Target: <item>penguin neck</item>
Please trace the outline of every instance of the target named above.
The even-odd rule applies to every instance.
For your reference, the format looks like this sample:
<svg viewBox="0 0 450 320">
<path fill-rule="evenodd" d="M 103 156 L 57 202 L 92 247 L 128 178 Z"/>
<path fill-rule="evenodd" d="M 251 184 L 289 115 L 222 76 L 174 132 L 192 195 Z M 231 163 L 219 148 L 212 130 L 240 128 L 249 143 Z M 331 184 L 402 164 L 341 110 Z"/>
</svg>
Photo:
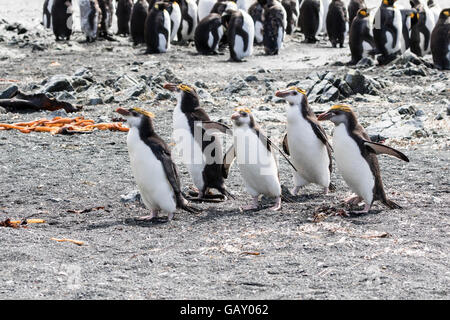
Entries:
<svg viewBox="0 0 450 320">
<path fill-rule="evenodd" d="M 155 135 L 155 130 L 154 132 L 153 126 L 150 119 L 144 118 L 143 118 L 138 128 L 139 134 L 142 137 L 149 137 Z"/>
<path fill-rule="evenodd" d="M 184 93 L 182 93 L 179 98 L 178 100 L 178 104 L 182 112 L 185 113 L 193 112 L 200 106 L 198 97 L 190 94 Z"/>
</svg>

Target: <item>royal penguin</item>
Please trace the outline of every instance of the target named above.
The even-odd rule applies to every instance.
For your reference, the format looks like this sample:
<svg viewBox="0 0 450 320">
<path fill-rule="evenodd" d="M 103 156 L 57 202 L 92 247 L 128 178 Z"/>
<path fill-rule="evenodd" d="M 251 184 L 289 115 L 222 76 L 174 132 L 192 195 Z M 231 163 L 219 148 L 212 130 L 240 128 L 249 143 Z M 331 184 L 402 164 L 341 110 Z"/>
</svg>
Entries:
<svg viewBox="0 0 450 320">
<path fill-rule="evenodd" d="M 375 43 L 373 38 L 372 29 L 372 24 L 369 12 L 367 8 L 361 8 L 351 23 L 349 35 L 349 45 L 352 57 L 349 63 L 350 65 L 354 65 L 358 63 L 361 59 L 370 55 L 373 56 L 375 52 Z"/>
<path fill-rule="evenodd" d="M 127 145 L 132 173 L 139 190 L 141 198 L 145 206 L 151 211 L 151 215 L 138 218 L 141 220 L 153 220 L 157 218 L 161 210 L 168 214 L 168 221 L 172 220 L 177 207 L 192 213 L 198 213 L 199 210 L 190 206 L 188 202 L 184 197 L 181 191 L 180 181 L 177 169 L 171 157 L 171 153 L 167 145 L 158 135 L 154 129 L 152 119 L 154 116 L 152 113 L 139 108 L 125 109 L 119 108 L 115 110 L 125 118 L 130 129 L 127 136 Z"/>
<path fill-rule="evenodd" d="M 128 36 L 130 32 L 129 25 L 132 7 L 133 5 L 133 0 L 118 0 L 117 3 L 116 13 L 117 19 L 117 28 L 118 26 L 117 34 L 119 35 Z"/>
<path fill-rule="evenodd" d="M 432 33 L 431 38 L 431 51 L 434 64 L 435 68 L 441 69 L 450 70 L 450 7 L 441 11 L 439 18 Z"/>
<path fill-rule="evenodd" d="M 73 21 L 72 18 L 73 11 L 72 4 L 72 0 L 54 0 L 53 5 L 51 11 L 51 20 L 54 36 L 55 34 L 56 41 L 65 40 L 70 40 L 72 32 Z"/>
<path fill-rule="evenodd" d="M 132 11 L 130 21 L 130 32 L 132 40 L 134 45 L 137 45 L 145 42 L 144 32 L 145 28 L 145 23 L 149 9 L 149 3 L 145 0 L 138 0 L 133 4 Z"/>
<path fill-rule="evenodd" d="M 377 58 L 380 65 L 386 64 L 392 61 L 401 52 L 402 40 L 402 16 L 400 10 L 394 6 L 395 0 L 383 0 L 375 13 L 373 27 L 373 35 L 377 50 L 381 55 Z"/>
<path fill-rule="evenodd" d="M 431 52 L 430 45 L 431 34 L 435 25 L 434 15 L 427 5 L 422 3 L 418 0 L 414 0 L 410 2 L 414 10 L 416 10 L 415 15 L 412 19 L 413 20 L 411 29 L 410 40 L 410 51 L 419 56 L 423 56 L 426 54 Z"/>
<path fill-rule="evenodd" d="M 290 35 L 294 32 L 297 25 L 299 14 L 299 4 L 298 0 L 282 0 L 281 3 L 285 9 L 287 22 L 286 30 L 286 34 Z"/>
<path fill-rule="evenodd" d="M 230 161 L 224 161 L 220 132 L 231 134 L 228 127 L 218 122 L 211 121 L 204 109 L 200 107 L 200 103 L 198 95 L 195 89 L 185 84 L 177 84 L 165 83 L 164 88 L 175 93 L 177 97 L 177 104 L 173 112 L 173 139 L 176 145 L 177 154 L 181 156 L 181 160 L 188 169 L 190 175 L 197 190 L 198 199 L 204 199 L 210 197 L 210 189 L 216 189 L 225 197 L 233 197 L 226 189 L 224 180 L 228 176 L 227 165 Z"/>
<path fill-rule="evenodd" d="M 296 196 L 300 188 L 311 183 L 317 184 L 323 188 L 325 194 L 328 193 L 330 185 L 330 177 L 332 170 L 332 159 L 331 154 L 332 150 L 325 131 L 319 123 L 314 113 L 308 103 L 306 91 L 297 87 L 290 87 L 290 88 L 276 92 L 275 96 L 285 99 L 288 103 L 286 107 L 287 123 L 287 133 L 283 139 L 283 149 L 286 154 L 290 155 L 290 159 L 296 168 L 293 175 L 294 187 L 291 193 Z"/>
<path fill-rule="evenodd" d="M 168 10 L 171 10 L 171 4 L 166 2 L 160 1 L 155 3 L 151 9 L 150 9 L 145 22 L 145 29 L 144 34 L 145 40 L 147 47 L 146 53 L 165 53 L 170 47 L 170 41 L 171 23 L 170 14 Z"/>
<path fill-rule="evenodd" d="M 285 9 L 281 3 L 277 1 L 269 1 L 264 8 L 263 40 L 264 50 L 267 55 L 277 55 L 282 48 L 287 26 L 287 15 Z"/>
<path fill-rule="evenodd" d="M 44 27 L 44 28 L 51 29 L 52 29 L 51 16 L 51 12 L 54 0 L 46 0 L 44 1 L 43 10 L 43 18 L 42 23 Z"/>
<path fill-rule="evenodd" d="M 243 60 L 246 57 L 251 55 L 253 51 L 254 31 L 254 22 L 249 14 L 242 10 L 227 10 L 222 16 L 222 23 L 226 29 L 226 33 L 228 42 L 231 60 L 239 62 Z"/>
<path fill-rule="evenodd" d="M 317 116 L 319 121 L 329 120 L 335 124 L 332 140 L 333 144 L 334 156 L 337 168 L 344 180 L 350 188 L 356 195 L 346 199 L 345 202 L 349 204 L 358 204 L 363 201 L 365 204 L 364 209 L 354 213 L 367 213 L 371 208 L 374 201 L 379 200 L 388 207 L 392 209 L 402 208 L 398 204 L 388 199 L 384 190 L 377 157 L 377 154 L 387 154 L 398 158 L 409 163 L 409 159 L 401 152 L 385 145 L 378 143 L 372 142 L 363 127 L 359 124 L 355 114 L 349 106 L 343 105 L 335 105 L 328 111 Z"/>
<path fill-rule="evenodd" d="M 347 8 L 341 0 L 332 0 L 329 6 L 327 17 L 326 19 L 327 31 L 329 39 L 333 47 L 336 47 L 338 43 L 339 45 L 343 49 L 345 37 L 348 31 L 348 19 Z"/>
<path fill-rule="evenodd" d="M 98 5 L 97 0 L 78 0 L 80 9 L 80 19 L 81 31 L 85 34 L 87 42 L 91 42 L 95 41 L 98 35 L 98 31 L 99 25 L 101 18 L 101 11 Z"/>
<path fill-rule="evenodd" d="M 357 14 L 360 9 L 364 9 L 367 10 L 367 7 L 364 0 L 350 0 L 350 1 L 347 8 L 348 10 L 349 24 L 351 24 L 353 20 L 357 15 Z"/>
<path fill-rule="evenodd" d="M 257 1 L 256 1 L 249 7 L 248 12 L 254 22 L 254 32 L 255 30 L 254 42 L 257 44 L 261 44 L 263 41 L 263 25 L 264 5 L 266 1 L 267 0 L 259 0 Z"/>
<path fill-rule="evenodd" d="M 215 13 L 211 13 L 205 17 L 198 23 L 195 33 L 194 40 L 197 51 L 201 54 L 217 54 L 220 42 L 223 36 L 224 32 L 221 19 L 221 15 Z"/>
<path fill-rule="evenodd" d="M 184 43 L 190 40 L 193 40 L 195 31 L 198 21 L 198 9 L 197 4 L 195 0 L 180 0 L 178 4 L 180 5 L 181 12 L 182 18 L 180 26 L 177 35 L 177 39 L 180 43 Z"/>
<path fill-rule="evenodd" d="M 299 20 L 298 24 L 300 29 L 300 32 L 304 34 L 305 39 L 304 42 L 309 43 L 314 43 L 318 40 L 317 36 L 322 30 L 323 25 L 324 21 L 323 16 L 323 3 L 319 0 L 303 0 L 300 5 L 300 9 Z"/>
<path fill-rule="evenodd" d="M 210 14 L 213 7 L 216 4 L 217 0 L 199 0 L 198 3 L 198 18 L 199 22 L 205 18 L 206 16 Z"/>
<path fill-rule="evenodd" d="M 281 188 L 278 171 L 278 165 L 274 154 L 272 150 L 272 145 L 257 125 L 250 108 L 239 108 L 232 114 L 234 150 L 236 157 L 236 163 L 239 168 L 246 190 L 252 197 L 252 204 L 242 207 L 241 210 L 253 210 L 259 208 L 259 196 L 264 195 L 268 197 L 275 198 L 275 205 L 270 209 L 276 211 L 281 210 Z"/>
</svg>

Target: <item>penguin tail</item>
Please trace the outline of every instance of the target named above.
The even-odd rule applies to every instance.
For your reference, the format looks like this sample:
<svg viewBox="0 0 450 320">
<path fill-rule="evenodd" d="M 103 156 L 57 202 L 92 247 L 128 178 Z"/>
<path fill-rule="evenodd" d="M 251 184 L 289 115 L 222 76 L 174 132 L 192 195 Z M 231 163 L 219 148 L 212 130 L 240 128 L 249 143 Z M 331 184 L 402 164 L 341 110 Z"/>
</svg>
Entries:
<svg viewBox="0 0 450 320">
<path fill-rule="evenodd" d="M 184 203 L 179 207 L 182 209 L 190 213 L 197 214 L 202 212 L 202 210 L 196 207 L 191 206 L 186 200 L 186 203 Z"/>
<path fill-rule="evenodd" d="M 383 201 L 382 199 L 382 203 L 388 207 L 388 208 L 393 209 L 402 209 L 402 207 L 393 201 L 389 200 L 386 197 Z"/>
</svg>

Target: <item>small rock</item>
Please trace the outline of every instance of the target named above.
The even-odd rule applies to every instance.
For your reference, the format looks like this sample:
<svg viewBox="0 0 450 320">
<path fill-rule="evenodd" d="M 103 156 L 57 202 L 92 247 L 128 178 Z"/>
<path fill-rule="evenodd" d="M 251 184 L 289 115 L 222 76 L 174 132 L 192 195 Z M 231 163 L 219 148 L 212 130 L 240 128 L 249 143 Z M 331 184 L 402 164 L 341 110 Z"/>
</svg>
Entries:
<svg viewBox="0 0 450 320">
<path fill-rule="evenodd" d="M 67 112 L 63 109 L 57 109 L 59 110 L 52 111 L 49 116 L 52 118 L 58 117 L 62 117 L 63 118 L 68 117 L 68 116 Z"/>
<path fill-rule="evenodd" d="M 353 90 L 351 88 L 348 84 L 348 83 L 344 81 L 340 83 L 338 88 L 340 92 L 344 97 L 348 97 L 354 94 Z"/>
<path fill-rule="evenodd" d="M 87 105 L 96 105 L 103 104 L 103 102 L 102 98 L 98 97 L 93 97 L 89 98 L 89 99 L 87 103 Z"/>
<path fill-rule="evenodd" d="M 199 88 L 208 89 L 208 87 L 204 82 L 200 81 L 195 81 L 194 85 Z"/>
<path fill-rule="evenodd" d="M 161 92 L 157 94 L 155 98 L 157 100 L 166 100 L 171 98 L 171 94 L 169 93 L 163 92 Z"/>
<path fill-rule="evenodd" d="M 258 78 L 257 77 L 253 75 L 251 75 L 247 76 L 244 80 L 247 82 L 251 82 L 258 81 Z"/>
<path fill-rule="evenodd" d="M 224 91 L 229 94 L 234 94 L 246 89 L 249 88 L 248 84 L 241 78 L 237 76 L 232 79 L 228 85 L 228 86 L 225 87 Z"/>
<path fill-rule="evenodd" d="M 0 99 L 9 99 L 13 97 L 17 92 L 19 88 L 15 85 L 14 85 L 1 92 L 0 95 Z"/>
<path fill-rule="evenodd" d="M 442 120 L 443 118 L 442 114 L 439 113 L 435 118 L 435 120 Z"/>
<path fill-rule="evenodd" d="M 416 111 L 415 114 L 416 117 L 424 116 L 425 115 L 424 111 L 419 109 L 419 110 Z"/>
<path fill-rule="evenodd" d="M 363 68 L 364 68 L 376 65 L 375 64 L 375 62 L 372 58 L 368 57 L 363 57 L 356 65 L 356 67 Z"/>
<path fill-rule="evenodd" d="M 415 110 L 414 106 L 400 106 L 397 110 L 399 114 L 405 115 L 406 114 L 412 115 L 416 113 L 416 108 Z"/>
<path fill-rule="evenodd" d="M 62 75 L 55 75 L 48 80 L 42 90 L 42 92 L 53 93 L 51 92 L 70 91 L 74 91 L 74 89 L 69 78 L 69 77 Z"/>
<path fill-rule="evenodd" d="M 351 88 L 354 93 L 361 93 L 363 94 L 367 92 L 367 90 L 366 77 L 358 70 L 350 70 L 345 76 L 345 80 Z"/>
<path fill-rule="evenodd" d="M 65 91 L 61 92 L 57 97 L 57 99 L 62 101 L 69 100 L 73 100 L 77 99 L 71 94 Z"/>
<path fill-rule="evenodd" d="M 0 114 L 6 114 L 7 112 L 7 110 L 5 108 L 1 107 L 0 108 Z"/>
<path fill-rule="evenodd" d="M 124 203 L 134 202 L 138 201 L 138 203 L 141 199 L 141 198 L 140 194 L 138 190 L 134 190 L 124 195 L 120 195 L 120 201 Z"/>
</svg>

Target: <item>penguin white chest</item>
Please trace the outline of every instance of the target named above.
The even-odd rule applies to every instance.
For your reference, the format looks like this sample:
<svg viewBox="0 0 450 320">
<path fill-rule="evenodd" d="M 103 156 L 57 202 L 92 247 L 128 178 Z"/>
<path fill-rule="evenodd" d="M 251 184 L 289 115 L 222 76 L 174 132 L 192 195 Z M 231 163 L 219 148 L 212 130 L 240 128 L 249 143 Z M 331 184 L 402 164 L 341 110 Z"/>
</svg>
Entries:
<svg viewBox="0 0 450 320">
<path fill-rule="evenodd" d="M 176 146 L 174 151 L 176 156 L 181 157 L 183 164 L 187 167 L 191 177 L 196 187 L 201 190 L 204 184 L 203 177 L 203 172 L 205 165 L 205 158 L 203 154 L 202 149 L 198 142 L 194 139 L 194 133 L 199 135 L 199 141 L 201 141 L 201 136 L 202 132 L 200 127 L 192 133 L 187 117 L 181 110 L 180 104 L 178 103 L 173 112 L 173 136 Z"/>
<path fill-rule="evenodd" d="M 239 168 L 247 190 L 253 197 L 262 194 L 273 197 L 281 195 L 281 188 L 278 176 L 278 168 L 273 154 L 267 150 L 267 148 L 253 130 L 247 127 L 245 128 L 236 128 L 233 130 L 234 140 L 234 144 L 236 152 L 236 162 Z"/>
<path fill-rule="evenodd" d="M 335 128 L 333 136 L 333 145 L 336 163 L 338 169 L 346 183 L 347 183 L 353 192 L 362 197 L 369 204 L 371 204 L 373 199 L 373 192 L 375 181 L 373 174 L 366 160 L 361 154 L 359 147 L 352 137 L 348 133 L 344 124 L 340 124 Z"/>
<path fill-rule="evenodd" d="M 176 204 L 174 198 L 174 193 L 165 173 L 161 162 L 156 157 L 149 146 L 144 143 L 141 139 L 137 128 L 131 128 L 127 137 L 127 143 L 130 161 L 131 169 L 141 195 L 143 201 L 147 208 L 152 209 L 161 209 L 167 212 L 174 212 L 176 209 Z"/>
<path fill-rule="evenodd" d="M 295 106 L 293 107 L 288 107 L 287 119 L 288 121 L 287 130 L 287 134 L 289 149 L 292 161 L 300 175 L 309 182 L 318 184 L 324 187 L 328 187 L 330 182 L 329 163 L 329 158 L 327 149 L 324 143 L 317 137 L 312 128 L 310 123 L 301 115 L 299 108 Z"/>
<path fill-rule="evenodd" d="M 164 18 L 164 22 L 163 26 L 165 30 L 166 29 L 168 34 L 167 39 L 164 34 L 160 33 L 158 35 L 158 51 L 162 53 L 164 53 L 168 50 L 170 46 L 171 30 L 171 23 L 170 16 L 167 10 L 163 11 Z"/>
</svg>

